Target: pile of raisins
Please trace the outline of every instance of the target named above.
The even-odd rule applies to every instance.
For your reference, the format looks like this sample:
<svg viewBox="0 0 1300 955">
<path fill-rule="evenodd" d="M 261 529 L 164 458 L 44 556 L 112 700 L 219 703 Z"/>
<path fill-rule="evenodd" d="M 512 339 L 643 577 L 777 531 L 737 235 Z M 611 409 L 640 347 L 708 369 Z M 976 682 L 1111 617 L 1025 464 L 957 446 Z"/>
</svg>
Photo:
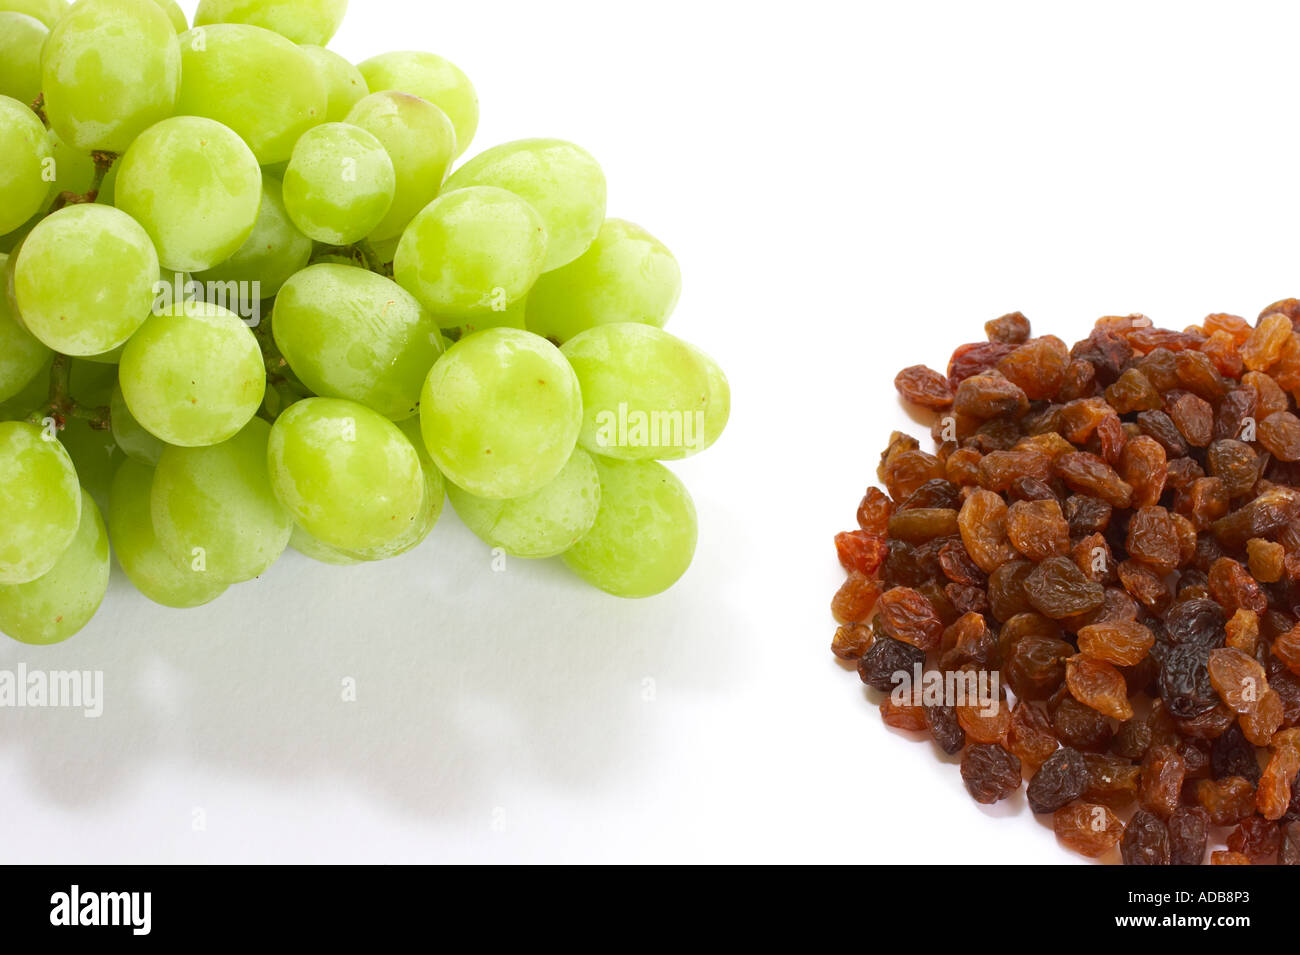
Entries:
<svg viewBox="0 0 1300 955">
<path fill-rule="evenodd" d="M 882 455 L 878 476 L 885 489 L 869 488 L 857 511 L 858 529 L 836 535 L 837 553 L 849 576 L 833 599 L 835 655 L 856 663 L 862 682 L 885 694 L 880 710 L 886 725 L 930 737 L 947 755 L 960 754 L 962 779 L 974 800 L 993 804 L 1025 788 L 1031 810 L 1050 814 L 1061 843 L 1091 858 L 1117 853 L 1125 864 L 1242 864 L 1300 864 L 1300 299 L 1267 307 L 1254 325 L 1237 315 L 1215 314 L 1181 332 L 1157 328 L 1145 316 L 1105 317 L 1073 349 L 1054 336 L 1032 337 L 1029 320 L 1017 312 L 986 323 L 987 340 L 957 347 L 944 374 L 923 366 L 906 367 L 894 381 L 904 400 L 933 413 L 934 454 L 897 432 Z M 997 707 L 893 700 L 894 675 L 919 666 L 949 679 L 954 670 L 999 675 Z"/>
</svg>

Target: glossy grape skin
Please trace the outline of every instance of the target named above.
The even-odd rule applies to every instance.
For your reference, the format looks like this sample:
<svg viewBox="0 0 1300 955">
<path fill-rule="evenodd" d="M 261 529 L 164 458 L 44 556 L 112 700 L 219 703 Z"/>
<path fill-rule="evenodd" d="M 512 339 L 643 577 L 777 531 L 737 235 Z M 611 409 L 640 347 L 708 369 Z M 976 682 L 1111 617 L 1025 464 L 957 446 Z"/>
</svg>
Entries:
<svg viewBox="0 0 1300 955">
<path fill-rule="evenodd" d="M 569 461 L 555 479 L 539 490 L 520 498 L 493 500 L 476 497 L 450 483 L 446 491 L 457 514 L 472 532 L 491 547 L 500 547 L 511 555 L 523 558 L 547 558 L 563 553 L 589 532 L 596 519 L 600 501 L 600 478 L 591 456 L 581 449 L 576 449 Z"/>
<path fill-rule="evenodd" d="M 424 100 L 398 92 L 387 91 L 371 94 L 358 101 L 348 113 L 346 122 L 366 130 L 378 139 L 393 162 L 396 184 L 394 199 L 388 213 L 370 235 L 370 240 L 378 242 L 400 235 L 410 221 L 439 194 L 455 151 L 455 132 L 450 120 L 439 108 Z"/>
<path fill-rule="evenodd" d="M 0 401 L 6 401 L 20 393 L 33 378 L 44 368 L 48 366 L 53 354 L 50 349 L 33 337 L 15 318 L 7 295 L 0 294 Z M 4 269 L 9 256 L 0 255 L 0 270 Z"/>
<path fill-rule="evenodd" d="M 166 443 L 184 447 L 212 446 L 228 440 L 241 431 L 257 411 L 266 392 L 265 366 L 259 343 L 246 325 L 234 314 L 218 306 L 200 302 L 186 302 L 149 318 L 127 344 L 120 361 L 120 384 L 126 404 L 140 425 Z"/>
<path fill-rule="evenodd" d="M 475 89 L 466 75 L 451 62 L 435 54 L 412 51 L 399 51 L 378 55 L 359 64 L 358 69 L 372 93 L 391 89 L 424 99 L 440 108 L 453 124 L 456 139 L 455 158 L 464 153 L 474 137 L 479 121 L 479 102 Z"/>
<path fill-rule="evenodd" d="M 385 217 L 392 206 L 396 185 L 394 166 L 384 147 L 372 134 L 361 128 L 344 123 L 327 123 L 307 131 L 296 143 L 283 180 L 283 199 L 288 215 L 301 232 L 316 241 L 333 245 L 350 245 L 370 234 Z"/>
<path fill-rule="evenodd" d="M 210 269 L 194 273 L 194 279 L 202 283 L 219 282 L 247 283 L 251 292 L 255 282 L 258 294 L 264 299 L 276 295 L 289 278 L 307 266 L 313 250 L 313 242 L 300 232 L 289 217 L 283 203 L 281 182 L 263 173 L 262 195 L 257 220 L 249 237 L 233 255 Z"/>
<path fill-rule="evenodd" d="M 51 183 L 46 180 L 46 170 L 51 151 L 44 127 L 30 108 L 7 96 L 0 96 L 0 155 L 5 159 L 0 168 L 0 233 L 7 233 L 20 227 L 44 206 L 51 191 Z"/>
<path fill-rule="evenodd" d="M 494 327 L 458 341 L 433 367 L 423 389 L 420 408 L 422 432 L 432 460 L 448 479 L 473 495 L 494 499 L 520 497 L 537 491 L 554 479 L 571 457 L 583 414 L 577 378 L 557 349 L 543 338 L 515 329 Z"/>
<path fill-rule="evenodd" d="M 212 578 L 225 585 L 252 579 L 267 570 L 286 548 L 292 531 L 292 518 L 273 492 L 267 465 L 267 450 L 271 427 L 260 418 L 253 418 L 237 436 L 221 444 L 199 448 L 166 447 L 154 473 L 150 503 L 153 526 L 161 548 L 178 568 L 196 568 L 196 559 L 201 559 Z"/>
<path fill-rule="evenodd" d="M 343 265 L 317 264 L 298 273 L 282 288 L 276 302 L 272 325 L 276 344 L 301 382 L 321 397 L 344 398 L 366 406 L 391 419 L 400 420 L 415 415 L 427 373 L 443 351 L 436 321 L 414 298 L 390 280 L 368 270 Z"/>
<path fill-rule="evenodd" d="M 108 537 L 100 510 L 89 494 L 81 494 L 78 525 L 74 537 L 47 573 L 27 583 L 0 586 L 0 630 L 13 639 L 29 645 L 50 645 L 64 641 L 82 630 L 97 612 L 107 591 L 111 565 Z"/>
<path fill-rule="evenodd" d="M 227 586 L 211 574 L 192 570 L 189 563 L 179 567 L 163 550 L 154 531 L 151 509 L 151 496 L 155 468 L 138 460 L 128 459 L 119 465 L 112 481 L 107 515 L 109 535 L 119 564 L 130 581 L 149 600 L 167 607 L 190 608 L 209 603 L 225 592 Z"/>
<path fill-rule="evenodd" d="M 4 518 L 4 534 L 0 536 L 0 584 L 24 584 L 47 573 L 74 537 L 80 519 L 81 489 L 71 458 L 57 440 L 49 439 L 40 427 L 26 422 L 0 422 L 0 513 Z"/>
<path fill-rule="evenodd" d="M 526 330 L 526 298 L 522 298 L 499 311 L 489 310 L 479 313 L 468 319 L 460 326 L 461 337 L 466 337 L 479 331 L 500 327 Z"/>
<path fill-rule="evenodd" d="M 65 142 L 77 149 L 122 153 L 141 132 L 176 111 L 181 73 L 181 54 L 177 36 L 168 17 L 153 0 L 80 0 L 52 29 L 42 54 L 42 83 L 46 114 L 52 127 Z"/>
<path fill-rule="evenodd" d="M 636 224 L 618 219 L 607 219 L 588 251 L 567 265 L 544 274 L 534 286 L 528 297 L 527 321 L 529 330 L 562 343 L 593 326 L 620 322 L 638 322 L 662 328 L 675 308 L 681 291 L 681 271 L 673 255 L 660 241 Z"/>
<path fill-rule="evenodd" d="M 582 385 L 584 416 L 579 443 L 591 453 L 631 460 L 677 458 L 703 449 L 703 436 L 710 400 L 710 383 L 707 371 L 687 344 L 656 327 L 634 323 L 600 325 L 579 334 L 561 347 Z M 635 430 L 640 423 L 647 428 L 657 420 L 660 432 Z"/>
<path fill-rule="evenodd" d="M 469 160 L 449 177 L 443 187 L 446 192 L 471 186 L 493 186 L 514 192 L 529 202 L 543 218 L 548 232 L 548 251 L 544 271 L 556 269 L 573 261 L 583 254 L 595 239 L 605 218 L 606 182 L 600 166 L 590 154 L 572 143 L 554 139 L 530 139 L 506 143 L 491 148 Z"/>
<path fill-rule="evenodd" d="M 257 221 L 262 192 L 262 173 L 252 152 L 232 130 L 213 120 L 194 116 L 182 116 L 164 120 L 142 133 L 121 158 L 115 194 L 115 206 L 135 218 L 151 235 L 162 267 L 178 271 L 197 271 L 210 268 L 233 255 L 250 236 Z"/>
<path fill-rule="evenodd" d="M 49 30 L 40 20 L 26 14 L 0 9 L 0 94 L 30 106 L 41 91 L 41 51 Z"/>
<path fill-rule="evenodd" d="M 200 0 L 195 19 L 196 26 L 220 23 L 238 23 L 249 24 L 275 31 L 296 43 L 323 46 L 328 43 L 339 27 L 346 13 L 348 0 Z"/>
<path fill-rule="evenodd" d="M 179 37 L 183 64 L 181 89 L 176 114 L 209 117 L 229 127 L 243 139 L 263 166 L 288 161 L 295 141 L 306 131 L 326 119 L 328 95 L 324 79 L 309 57 L 281 35 L 255 26 L 240 24 L 220 24 L 196 27 Z"/>
<path fill-rule="evenodd" d="M 440 517 L 446 500 L 445 480 L 424 449 L 417 419 L 411 418 L 397 424 L 398 428 L 416 453 L 420 462 L 424 485 L 424 492 L 419 511 L 405 532 L 383 546 L 360 552 L 336 551 L 340 556 L 361 560 L 383 560 L 393 558 L 411 551 L 426 539 L 432 531 Z M 318 542 L 319 549 L 327 547 Z"/>
<path fill-rule="evenodd" d="M 320 46 L 301 45 L 300 50 L 311 58 L 321 73 L 327 89 L 327 108 L 325 122 L 342 122 L 355 104 L 370 93 L 365 79 L 356 66 L 335 52 Z"/>
<path fill-rule="evenodd" d="M 698 533 L 695 507 L 687 489 L 666 467 L 654 461 L 618 461 L 593 457 L 601 479 L 602 494 L 598 516 L 590 532 L 561 556 L 565 563 L 584 580 L 615 596 L 634 598 L 653 596 L 668 589 L 684 574 L 693 559 Z"/>
<path fill-rule="evenodd" d="M 290 547 L 307 557 L 318 562 L 335 566 L 352 566 L 365 562 L 358 558 L 351 557 L 339 550 L 322 543 L 314 538 L 295 523 L 290 540 Z"/>
<path fill-rule="evenodd" d="M 473 187 L 443 194 L 419 213 L 407 228 L 398 247 L 394 263 L 395 279 L 436 315 L 443 326 L 453 327 L 488 312 L 499 312 L 522 300 L 536 281 L 546 257 L 547 235 L 542 219 L 530 205 L 512 192 L 488 187 Z"/>
<path fill-rule="evenodd" d="M 271 478 L 276 494 L 303 529 L 319 542 L 365 560 L 389 553 L 395 542 L 402 541 L 421 518 L 426 496 L 426 478 L 416 451 L 404 434 L 388 419 L 354 402 L 329 398 L 311 398 L 296 403 L 280 415 L 273 427 L 268 452 Z"/>
<path fill-rule="evenodd" d="M 156 465 L 165 446 L 164 442 L 149 432 L 135 419 L 125 401 L 119 384 L 115 386 L 110 399 L 110 424 L 112 437 L 127 457 L 152 467 Z"/>
<path fill-rule="evenodd" d="M 50 362 L 46 362 L 20 391 L 10 398 L 0 402 L 0 421 L 16 421 L 29 418 L 48 404 Z"/>
<path fill-rule="evenodd" d="M 70 0 L 0 0 L 0 10 L 18 12 L 32 17 L 43 23 L 48 29 L 52 29 L 61 17 L 67 13 L 71 6 Z"/>
<path fill-rule="evenodd" d="M 167 16 L 174 30 L 179 35 L 189 30 L 189 24 L 184 12 L 175 0 L 153 0 Z"/>
<path fill-rule="evenodd" d="M 729 382 L 720 365 L 710 356 L 695 346 L 684 342 L 705 370 L 709 388 L 708 406 L 703 419 L 702 436 L 698 450 L 702 451 L 713 445 L 721 436 L 729 422 L 731 406 L 731 396 Z M 689 456 L 685 453 L 675 455 L 671 453 L 668 458 Z"/>
<path fill-rule="evenodd" d="M 99 204 L 80 204 L 64 208 L 43 219 L 26 238 L 14 261 L 14 290 L 21 319 L 31 333 L 54 350 L 73 356 L 101 355 L 123 344 L 149 316 L 154 298 L 154 285 L 160 277 L 158 258 L 147 233 L 134 219 L 117 209 Z"/>
</svg>

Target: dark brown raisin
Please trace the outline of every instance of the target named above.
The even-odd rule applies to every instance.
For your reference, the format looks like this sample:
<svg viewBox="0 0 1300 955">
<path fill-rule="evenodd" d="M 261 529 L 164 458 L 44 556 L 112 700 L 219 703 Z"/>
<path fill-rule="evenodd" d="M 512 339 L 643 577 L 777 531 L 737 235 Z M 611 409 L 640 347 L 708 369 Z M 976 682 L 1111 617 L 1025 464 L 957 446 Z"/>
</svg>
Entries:
<svg viewBox="0 0 1300 955">
<path fill-rule="evenodd" d="M 1133 816 L 1125 829 L 1121 842 L 1121 856 L 1124 865 L 1170 865 L 1171 855 L 1169 830 L 1164 820 L 1156 814 L 1140 808 Z"/>
<path fill-rule="evenodd" d="M 1069 747 L 1062 747 L 1054 752 L 1031 777 L 1027 789 L 1027 798 L 1032 811 L 1040 814 L 1054 812 L 1083 795 L 1088 781 L 1087 765 L 1081 752 Z"/>
<path fill-rule="evenodd" d="M 1020 760 L 997 744 L 970 744 L 964 749 L 961 762 L 961 774 L 967 789 L 976 801 L 983 804 L 992 804 L 1006 798 L 1019 789 L 1022 781 Z"/>
</svg>

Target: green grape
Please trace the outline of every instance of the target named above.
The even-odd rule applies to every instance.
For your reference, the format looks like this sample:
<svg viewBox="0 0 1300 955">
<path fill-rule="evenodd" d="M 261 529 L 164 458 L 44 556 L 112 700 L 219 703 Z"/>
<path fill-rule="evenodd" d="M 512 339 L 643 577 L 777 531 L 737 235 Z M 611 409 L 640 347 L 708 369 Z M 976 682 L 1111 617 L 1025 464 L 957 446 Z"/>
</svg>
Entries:
<svg viewBox="0 0 1300 955">
<path fill-rule="evenodd" d="M 476 497 L 449 483 L 447 493 L 458 516 L 473 533 L 490 546 L 499 547 L 511 555 L 524 558 L 542 558 L 555 556 L 569 549 L 590 530 L 596 519 L 600 501 L 600 478 L 591 456 L 579 447 L 556 478 L 539 490 L 519 498 L 494 500 Z"/>
<path fill-rule="evenodd" d="M 274 422 L 268 452 L 271 480 L 277 494 L 302 529 L 321 543 L 355 557 L 367 559 L 388 554 L 396 542 L 405 540 L 426 511 L 427 479 L 416 450 L 392 421 L 359 404 L 334 398 L 310 398 L 292 405 Z"/>
<path fill-rule="evenodd" d="M 420 510 L 405 532 L 386 545 L 358 553 L 343 551 L 335 551 L 338 555 L 358 560 L 382 560 L 394 558 L 412 550 L 427 538 L 437 523 L 444 506 L 446 495 L 444 479 L 423 448 L 423 442 L 419 430 L 418 419 L 411 418 L 398 424 L 399 429 L 417 453 L 422 469 L 424 489 Z M 320 548 L 328 547 L 317 542 Z"/>
<path fill-rule="evenodd" d="M 326 117 L 328 95 L 324 79 L 309 57 L 281 35 L 255 26 L 233 23 L 196 27 L 179 37 L 184 70 L 176 113 L 211 118 L 231 128 L 248 144 L 260 164 L 267 165 L 287 161 L 298 138 Z"/>
<path fill-rule="evenodd" d="M 50 167 L 51 151 L 44 127 L 30 108 L 7 96 L 0 96 L 0 156 L 5 157 L 0 169 L 0 233 L 7 233 L 21 226 L 44 206 L 51 190 Z"/>
<path fill-rule="evenodd" d="M 41 91 L 41 52 L 49 30 L 40 20 L 26 14 L 0 9 L 0 94 L 28 105 L 32 105 Z"/>
<path fill-rule="evenodd" d="M 0 630 L 17 641 L 33 645 L 48 645 L 62 642 L 82 630 L 97 612 L 107 591 L 111 568 L 108 535 L 99 509 L 88 493 L 80 497 L 78 525 L 72 540 L 49 571 L 37 579 L 25 583 L 0 586 Z"/>
<path fill-rule="evenodd" d="M 155 533 L 151 509 L 151 495 L 155 472 L 153 467 L 138 460 L 128 459 L 120 464 L 112 481 L 107 512 L 109 535 L 119 564 L 132 584 L 150 600 L 167 607 L 190 608 L 209 603 L 225 592 L 227 586 L 211 574 L 193 570 L 189 560 L 179 567 L 164 551 Z"/>
<path fill-rule="evenodd" d="M 267 459 L 271 425 L 256 417 L 232 439 L 221 444 L 198 448 L 166 447 L 162 453 L 154 475 L 151 494 L 151 520 L 161 548 L 177 567 L 208 574 L 219 583 L 231 584 L 251 579 L 266 571 L 287 547 L 292 530 L 292 518 L 273 493 Z"/>
<path fill-rule="evenodd" d="M 453 327 L 490 312 L 502 312 L 525 297 L 540 273 L 547 254 L 547 232 L 541 217 L 524 199 L 505 190 L 488 187 L 473 187 L 445 193 L 420 212 L 408 226 L 397 249 L 394 266 L 396 280 L 433 312 L 444 326 Z"/>
<path fill-rule="evenodd" d="M 653 596 L 668 589 L 686 572 L 693 558 L 698 536 L 696 512 L 690 494 L 678 478 L 664 466 L 655 461 L 617 461 L 595 457 L 594 461 L 600 476 L 601 498 L 598 516 L 590 532 L 561 556 L 563 561 L 584 580 L 615 596 L 633 598 Z"/>
<path fill-rule="evenodd" d="M 298 273 L 285 284 L 277 298 L 272 324 L 275 342 L 294 372 L 311 391 L 323 397 L 343 398 L 360 403 L 395 421 L 416 414 L 421 390 L 429 370 L 443 350 L 437 324 L 415 299 L 390 280 L 368 270 L 342 265 L 316 264 Z"/>
<path fill-rule="evenodd" d="M 325 122 L 340 122 L 344 120 L 355 103 L 370 93 L 365 79 L 356 66 L 338 54 L 321 46 L 301 45 L 300 50 L 312 59 L 321 73 L 327 89 L 327 107 Z"/>
<path fill-rule="evenodd" d="M 366 130 L 378 139 L 392 160 L 396 178 L 395 194 L 390 211 L 370 235 L 371 240 L 380 241 L 400 235 L 410 221 L 438 195 L 455 152 L 455 133 L 451 121 L 438 107 L 417 97 L 397 92 L 386 91 L 368 95 L 356 103 L 346 117 L 346 122 Z"/>
<path fill-rule="evenodd" d="M 701 431 L 702 439 L 699 443 L 699 450 L 704 450 L 713 445 L 719 438 L 729 422 L 731 397 L 728 379 L 718 363 L 696 346 L 685 343 L 705 370 L 709 388 L 708 406 L 705 412 Z M 686 457 L 686 452 L 678 455 L 669 455 L 669 457 Z"/>
<path fill-rule="evenodd" d="M 574 369 L 582 388 L 583 422 L 579 443 L 591 453 L 630 460 L 677 458 L 703 450 L 705 425 L 710 406 L 710 384 L 708 372 L 687 344 L 656 327 L 636 323 L 606 324 L 584 331 L 564 344 L 562 351 Z"/>
<path fill-rule="evenodd" d="M 103 353 L 96 355 L 82 356 L 82 360 L 92 363 L 108 365 L 115 365 L 119 363 L 122 352 L 125 345 L 122 345 Z"/>
<path fill-rule="evenodd" d="M 155 244 L 161 264 L 168 269 L 187 272 L 208 269 L 233 255 L 250 236 L 257 220 L 262 191 L 262 176 L 256 158 L 234 131 L 213 120 L 194 116 L 181 116 L 162 121 L 140 135 L 121 158 L 114 204 L 142 224 Z"/>
<path fill-rule="evenodd" d="M 474 137 L 479 121 L 479 102 L 475 89 L 468 78 L 457 66 L 440 56 L 426 52 L 403 51 L 382 54 L 360 63 L 357 67 L 371 92 L 390 90 L 404 93 L 421 98 L 439 107 L 453 123 L 456 140 L 454 158 L 464 153 Z"/>
<path fill-rule="evenodd" d="M 43 208 L 46 213 L 62 193 L 66 192 L 79 196 L 87 194 L 93 186 L 96 173 L 95 164 L 91 153 L 73 148 L 60 139 L 53 129 L 46 131 L 51 153 L 54 179 L 50 193 Z"/>
<path fill-rule="evenodd" d="M 230 440 L 243 429 L 261 405 L 266 388 L 265 365 L 257 338 L 237 316 L 222 307 L 202 302 L 187 302 L 150 317 L 125 347 L 120 364 L 120 384 L 124 400 L 139 424 L 166 443 L 184 447 L 211 446 Z"/>
<path fill-rule="evenodd" d="M 194 278 L 201 283 L 234 283 L 237 288 L 242 282 L 256 291 L 256 296 L 264 299 L 275 296 L 289 278 L 307 265 L 313 250 L 313 243 L 295 227 L 284 206 L 281 182 L 264 173 L 260 208 L 256 224 L 250 236 L 235 254 L 210 269 L 196 273 Z"/>
<path fill-rule="evenodd" d="M 620 219 L 607 219 L 590 248 L 570 264 L 542 275 L 528 297 L 527 320 L 529 330 L 562 343 L 591 327 L 609 323 L 638 322 L 663 328 L 676 305 L 681 291 L 681 273 L 673 254 L 660 242 L 638 225 Z"/>
<path fill-rule="evenodd" d="M 297 141 L 283 180 L 283 203 L 295 225 L 310 238 L 330 245 L 350 245 L 367 236 L 387 215 L 393 203 L 396 181 L 392 160 L 377 138 L 366 130 L 344 123 L 328 123 L 309 130 Z"/>
<path fill-rule="evenodd" d="M 178 35 L 186 32 L 190 27 L 184 12 L 175 0 L 153 0 L 167 16 L 174 30 Z"/>
<path fill-rule="evenodd" d="M 14 267 L 14 292 L 20 318 L 32 334 L 57 352 L 76 356 L 96 356 L 122 345 L 149 316 L 160 271 L 157 255 L 146 231 L 125 212 L 101 204 L 78 204 L 49 215 L 32 230 L 17 253 Z"/>
<path fill-rule="evenodd" d="M 347 0 L 200 0 L 195 18 L 195 26 L 222 23 L 235 23 L 250 24 L 272 30 L 297 43 L 324 46 L 333 36 L 341 24 L 347 9 Z"/>
<path fill-rule="evenodd" d="M 70 8 L 70 0 L 0 0 L 0 10 L 22 13 L 39 20 L 49 29 L 53 29 L 55 25 Z"/>
<path fill-rule="evenodd" d="M 571 457 L 582 419 L 581 397 L 577 378 L 559 350 L 546 340 L 525 331 L 496 327 L 471 335 L 456 344 L 434 364 L 421 395 L 421 423 L 425 444 L 435 464 L 449 480 L 476 496 L 495 499 L 520 497 L 537 491 L 553 480 Z"/>
<path fill-rule="evenodd" d="M 146 464 L 152 467 L 156 465 L 166 444 L 142 427 L 131 413 L 125 401 L 119 384 L 114 389 L 110 399 L 110 414 L 111 432 L 115 441 L 127 457 Z"/>
<path fill-rule="evenodd" d="M 0 536 L 0 584 L 19 584 L 34 580 L 50 570 L 76 534 L 81 506 L 81 489 L 72 460 L 60 443 L 36 425 L 24 422 L 9 421 L 0 423 L 0 512 L 4 519 L 4 534 Z"/>
<path fill-rule="evenodd" d="M 592 156 L 575 144 L 553 139 L 530 139 L 501 144 L 481 153 L 456 170 L 445 183 L 445 192 L 470 186 L 494 186 L 514 192 L 529 202 L 541 216 L 547 227 L 549 242 L 544 270 L 549 271 L 565 265 L 581 256 L 595 239 L 605 218 L 606 186 L 604 174 Z"/>
<path fill-rule="evenodd" d="M 0 294 L 0 401 L 6 401 L 20 393 L 42 368 L 47 367 L 52 357 L 51 350 L 30 335 L 14 316 L 8 295 Z M 0 253 L 0 269 L 7 265 L 8 256 Z"/>
<path fill-rule="evenodd" d="M 363 563 L 360 559 L 348 556 L 345 552 L 322 543 L 314 538 L 295 523 L 290 540 L 290 547 L 307 557 L 318 562 L 336 566 L 351 566 Z"/>
<path fill-rule="evenodd" d="M 86 419 L 70 418 L 59 433 L 59 440 L 71 459 L 84 492 L 89 494 L 101 508 L 106 506 L 109 489 L 114 471 L 124 456 L 116 444 L 110 431 L 94 429 Z"/>
<path fill-rule="evenodd" d="M 181 75 L 181 55 L 177 36 L 166 14 L 151 0 L 81 0 L 52 27 L 41 58 L 45 111 L 52 127 L 65 142 L 77 149 L 122 152 L 142 131 L 175 112 Z"/>
</svg>

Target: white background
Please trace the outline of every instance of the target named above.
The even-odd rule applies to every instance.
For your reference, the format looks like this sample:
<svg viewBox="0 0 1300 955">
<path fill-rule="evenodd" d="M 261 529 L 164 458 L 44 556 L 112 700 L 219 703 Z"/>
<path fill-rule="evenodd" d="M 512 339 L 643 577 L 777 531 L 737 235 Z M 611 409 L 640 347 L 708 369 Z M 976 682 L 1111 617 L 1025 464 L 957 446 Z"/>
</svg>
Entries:
<svg viewBox="0 0 1300 955">
<path fill-rule="evenodd" d="M 104 669 L 108 703 L 99 721 L 64 711 L 0 710 L 0 855 L 7 861 L 641 861 L 1072 862 L 1018 798 L 991 811 L 976 806 L 932 748 L 886 730 L 855 677 L 830 657 L 828 601 L 841 578 L 830 537 L 847 526 L 892 427 L 924 431 L 900 409 L 890 380 L 903 364 L 942 365 L 954 344 L 982 337 L 982 322 L 1014 308 L 1071 342 L 1100 314 L 1140 312 L 1179 328 L 1217 310 L 1247 315 L 1298 291 L 1297 11 L 1280 4 L 764 3 L 479 0 L 454 4 L 356 0 L 333 47 L 355 61 L 391 48 L 426 48 L 455 60 L 477 84 L 484 117 L 471 151 L 534 134 L 575 139 L 600 158 L 610 181 L 609 214 L 638 220 L 670 245 L 685 271 L 684 296 L 669 329 L 711 351 L 729 372 L 735 400 L 731 430 L 713 450 L 676 468 L 693 489 L 702 523 L 692 572 L 666 596 L 624 603 L 585 588 L 556 563 L 512 562 L 503 574 L 450 511 L 422 549 L 391 563 L 336 570 L 289 553 L 265 576 L 194 612 L 155 608 L 116 574 L 101 616 L 76 639 L 53 649 L 0 645 L 0 667 Z M 340 682 L 355 678 L 359 701 L 340 702 Z"/>
</svg>

